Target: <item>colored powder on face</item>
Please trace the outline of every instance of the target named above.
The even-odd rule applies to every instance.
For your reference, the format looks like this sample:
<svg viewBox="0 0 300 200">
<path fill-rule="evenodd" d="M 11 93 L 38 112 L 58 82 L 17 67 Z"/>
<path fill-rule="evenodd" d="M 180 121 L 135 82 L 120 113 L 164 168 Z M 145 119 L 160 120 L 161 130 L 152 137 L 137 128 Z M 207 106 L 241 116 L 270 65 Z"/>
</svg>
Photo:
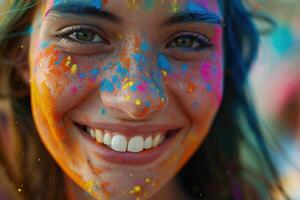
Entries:
<svg viewBox="0 0 300 200">
<path fill-rule="evenodd" d="M 127 4 L 129 8 L 134 9 L 139 9 L 139 5 L 141 2 L 141 0 L 127 0 Z"/>
<path fill-rule="evenodd" d="M 81 80 L 82 79 L 86 77 L 86 74 L 84 73 L 79 73 L 78 76 Z"/>
<path fill-rule="evenodd" d="M 104 115 L 106 114 L 106 109 L 105 108 L 101 108 L 100 111 L 101 114 Z"/>
<path fill-rule="evenodd" d="M 90 73 L 93 77 L 98 76 L 99 72 L 100 73 L 99 69 L 94 69 L 90 70 Z"/>
<path fill-rule="evenodd" d="M 112 82 L 106 79 L 105 79 L 101 81 L 100 86 L 100 91 L 105 92 L 105 91 L 109 92 L 113 92 L 114 90 L 114 85 L 111 83 Z"/>
<path fill-rule="evenodd" d="M 207 91 L 210 92 L 212 91 L 212 86 L 209 84 L 207 84 L 206 87 Z"/>
<path fill-rule="evenodd" d="M 171 65 L 168 60 L 164 55 L 160 54 L 158 56 L 158 67 L 166 71 L 166 72 L 170 72 L 171 70 Z"/>
<path fill-rule="evenodd" d="M 117 64 L 116 62 L 117 69 L 116 67 L 116 71 L 121 78 L 122 79 L 124 79 L 128 74 L 129 73 L 127 69 L 123 67 L 122 66 L 120 62 L 118 62 Z"/>
<path fill-rule="evenodd" d="M 144 0 L 144 9 L 146 10 L 150 10 L 154 7 L 155 1 L 156 0 Z"/>
<path fill-rule="evenodd" d="M 150 50 L 150 48 L 149 44 L 145 41 L 144 40 L 141 44 L 141 50 L 145 52 L 149 50 Z"/>
<path fill-rule="evenodd" d="M 187 11 L 201 14 L 207 23 L 212 23 L 221 24 L 221 20 L 219 16 L 214 13 L 211 12 L 206 8 L 196 3 L 192 2 L 188 2 L 185 7 L 185 8 Z"/>
<path fill-rule="evenodd" d="M 80 4 L 87 5 L 93 7 L 94 7 L 100 10 L 102 8 L 103 4 L 105 4 L 107 0 L 103 0 L 105 1 L 103 3 L 102 0 L 81 0 L 80 3 Z M 62 4 L 74 4 L 79 2 L 75 0 L 54 0 L 54 6 L 60 6 Z"/>
<path fill-rule="evenodd" d="M 144 54 L 136 53 L 137 54 L 133 54 L 135 55 L 133 56 L 136 62 L 136 63 L 140 63 L 145 62 L 146 58 Z"/>
<path fill-rule="evenodd" d="M 176 12 L 180 9 L 180 4 L 179 6 L 178 0 L 172 0 L 171 5 L 171 12 L 175 13 Z"/>
<path fill-rule="evenodd" d="M 118 76 L 114 75 L 112 77 L 112 83 L 116 84 L 118 80 Z"/>
<path fill-rule="evenodd" d="M 141 105 L 141 103 L 142 103 L 140 99 L 137 99 L 136 98 L 135 103 L 137 106 Z"/>
<path fill-rule="evenodd" d="M 148 109 L 151 105 L 150 101 L 146 101 L 148 102 L 145 102 L 146 107 L 148 107 Z"/>
<path fill-rule="evenodd" d="M 129 95 L 125 96 L 126 101 L 127 100 L 130 100 L 132 98 L 130 97 L 132 96 Z"/>
<path fill-rule="evenodd" d="M 164 70 L 163 69 L 162 74 L 165 76 L 167 76 L 167 72 Z"/>
<path fill-rule="evenodd" d="M 78 71 L 78 67 L 77 64 L 73 64 L 70 70 L 71 75 L 72 74 L 74 74 Z"/>
<path fill-rule="evenodd" d="M 71 92 L 72 94 L 76 94 L 78 90 L 76 86 L 75 86 L 71 88 Z"/>
<path fill-rule="evenodd" d="M 142 91 L 143 92 L 147 90 L 148 86 L 146 83 L 140 83 L 142 84 L 138 84 L 137 89 L 138 87 L 139 91 Z"/>
<path fill-rule="evenodd" d="M 44 48 L 43 49 L 48 47 L 49 45 L 49 41 L 42 41 L 40 44 L 40 48 Z"/>
<path fill-rule="evenodd" d="M 184 72 L 186 72 L 188 68 L 188 65 L 187 64 L 183 64 L 181 67 L 181 70 Z"/>
<path fill-rule="evenodd" d="M 210 62 L 209 61 L 205 61 L 202 65 L 200 71 L 201 75 L 203 79 L 203 80 L 207 81 L 211 80 L 212 77 L 211 76 L 212 72 L 211 74 L 211 69 L 212 67 Z"/>
<path fill-rule="evenodd" d="M 137 88 L 136 83 L 135 85 L 131 86 L 131 90 L 135 92 L 137 91 Z"/>
</svg>

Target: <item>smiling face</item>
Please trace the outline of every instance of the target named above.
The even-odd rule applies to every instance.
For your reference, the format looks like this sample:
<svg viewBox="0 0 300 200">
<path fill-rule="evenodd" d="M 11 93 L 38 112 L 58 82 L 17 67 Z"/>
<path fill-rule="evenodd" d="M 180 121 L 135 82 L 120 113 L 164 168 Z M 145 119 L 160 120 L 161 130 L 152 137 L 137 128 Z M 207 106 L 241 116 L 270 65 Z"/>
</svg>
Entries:
<svg viewBox="0 0 300 200">
<path fill-rule="evenodd" d="M 39 5 L 34 19 L 30 47 L 31 100 L 35 123 L 46 147 L 67 175 L 80 186 L 95 197 L 106 199 L 134 199 L 139 197 L 145 199 L 154 194 L 175 176 L 200 145 L 206 136 L 221 102 L 222 96 L 223 71 L 222 20 L 217 0 L 171 1 L 121 1 L 117 0 L 103 1 L 46 1 L 45 5 Z"/>
</svg>

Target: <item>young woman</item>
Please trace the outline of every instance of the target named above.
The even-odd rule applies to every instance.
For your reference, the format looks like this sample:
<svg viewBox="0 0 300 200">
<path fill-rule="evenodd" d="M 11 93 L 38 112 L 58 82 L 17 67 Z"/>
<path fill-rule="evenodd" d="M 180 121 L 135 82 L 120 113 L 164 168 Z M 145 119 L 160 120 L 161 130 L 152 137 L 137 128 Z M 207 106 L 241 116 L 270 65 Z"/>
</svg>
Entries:
<svg viewBox="0 0 300 200">
<path fill-rule="evenodd" d="M 275 182 L 276 175 L 270 162 L 268 150 L 258 128 L 255 116 L 246 95 L 245 79 L 256 52 L 258 40 L 251 16 L 240 0 L 221 1 L 213 0 L 165 0 L 157 1 L 135 0 L 129 1 L 109 0 L 103 1 L 81 0 L 12 1 L 6 1 L 1 17 L 1 89 L 4 107 L 9 115 L 3 115 L 3 127 L 1 131 L 1 157 L 4 179 L 13 195 L 29 199 L 112 199 L 116 200 L 137 199 L 191 199 L 195 198 L 218 199 L 269 199 L 268 187 Z M 45 152 L 36 135 L 40 137 L 51 158 Z M 24 93 L 25 88 L 30 88 L 31 93 Z M 53 157 L 59 167 L 52 162 Z"/>
</svg>

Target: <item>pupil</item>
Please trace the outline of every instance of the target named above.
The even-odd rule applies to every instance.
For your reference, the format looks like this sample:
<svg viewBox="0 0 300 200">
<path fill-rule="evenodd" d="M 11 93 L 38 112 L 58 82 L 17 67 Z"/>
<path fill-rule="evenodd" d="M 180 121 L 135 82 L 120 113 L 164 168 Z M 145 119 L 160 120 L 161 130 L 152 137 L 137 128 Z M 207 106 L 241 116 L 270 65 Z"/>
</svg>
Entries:
<svg viewBox="0 0 300 200">
<path fill-rule="evenodd" d="M 188 48 L 192 47 L 193 42 L 192 38 L 188 37 L 180 37 L 182 38 L 178 38 L 176 41 L 176 45 L 184 48 Z"/>
<path fill-rule="evenodd" d="M 81 31 L 79 32 L 77 32 L 76 35 L 77 39 L 85 41 L 92 41 L 94 38 L 94 34 L 92 33 Z"/>
</svg>

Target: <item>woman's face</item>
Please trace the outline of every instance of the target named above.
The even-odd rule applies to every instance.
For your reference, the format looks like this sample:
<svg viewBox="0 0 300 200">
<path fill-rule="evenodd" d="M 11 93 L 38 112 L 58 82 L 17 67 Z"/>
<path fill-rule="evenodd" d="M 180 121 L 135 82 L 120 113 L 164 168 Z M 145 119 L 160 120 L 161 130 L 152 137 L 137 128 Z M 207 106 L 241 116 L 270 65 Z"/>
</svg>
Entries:
<svg viewBox="0 0 300 200">
<path fill-rule="evenodd" d="M 35 123 L 46 147 L 67 175 L 80 186 L 95 197 L 106 199 L 145 199 L 152 195 L 174 177 L 203 141 L 207 134 L 222 100 L 223 67 L 222 18 L 217 0 L 176 0 L 146 1 L 141 0 L 123 1 L 117 0 L 95 1 L 90 0 L 74 1 L 70 0 L 58 1 L 50 0 L 39 6 L 34 19 L 30 47 L 31 100 Z"/>
</svg>

